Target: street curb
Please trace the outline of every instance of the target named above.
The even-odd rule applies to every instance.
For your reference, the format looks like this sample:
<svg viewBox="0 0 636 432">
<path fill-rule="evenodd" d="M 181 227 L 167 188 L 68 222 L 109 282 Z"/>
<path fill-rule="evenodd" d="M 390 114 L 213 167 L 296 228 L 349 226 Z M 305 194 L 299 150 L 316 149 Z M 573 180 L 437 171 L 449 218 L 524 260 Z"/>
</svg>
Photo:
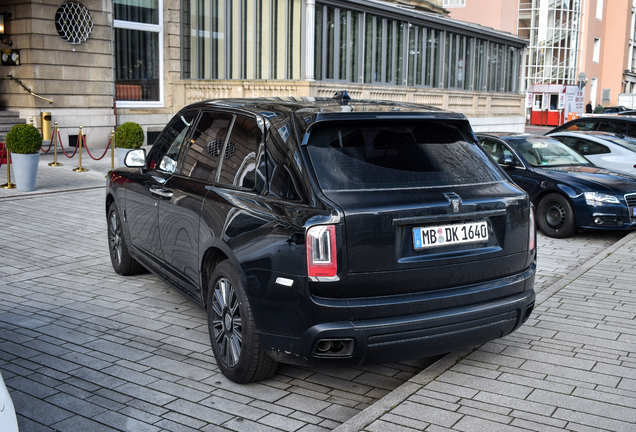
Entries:
<svg viewBox="0 0 636 432">
<path fill-rule="evenodd" d="M 473 351 L 479 349 L 479 346 L 468 350 L 451 352 L 427 368 L 422 371 L 369 407 L 359 413 L 335 429 L 334 432 L 359 432 L 405 400 L 452 367 Z M 582 265 L 547 288 L 536 296 L 536 304 L 539 305 L 587 272 L 597 264 L 630 241 L 636 238 L 636 231 L 633 231 Z"/>
</svg>

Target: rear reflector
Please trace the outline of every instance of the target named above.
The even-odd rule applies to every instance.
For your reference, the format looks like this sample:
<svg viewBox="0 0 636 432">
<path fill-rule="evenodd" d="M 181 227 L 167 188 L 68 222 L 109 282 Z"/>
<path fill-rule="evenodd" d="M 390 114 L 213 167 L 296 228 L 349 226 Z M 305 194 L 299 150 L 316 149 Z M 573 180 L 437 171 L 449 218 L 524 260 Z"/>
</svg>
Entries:
<svg viewBox="0 0 636 432">
<path fill-rule="evenodd" d="M 529 232 L 529 250 L 531 251 L 535 249 L 536 245 L 536 226 L 535 221 L 534 206 L 530 206 L 529 219 L 529 223 L 530 227 Z"/>
<path fill-rule="evenodd" d="M 308 229 L 307 233 L 306 246 L 308 273 L 308 277 L 333 277 L 337 275 L 337 263 L 336 240 L 335 225 L 328 225 L 326 226 L 315 226 Z"/>
</svg>

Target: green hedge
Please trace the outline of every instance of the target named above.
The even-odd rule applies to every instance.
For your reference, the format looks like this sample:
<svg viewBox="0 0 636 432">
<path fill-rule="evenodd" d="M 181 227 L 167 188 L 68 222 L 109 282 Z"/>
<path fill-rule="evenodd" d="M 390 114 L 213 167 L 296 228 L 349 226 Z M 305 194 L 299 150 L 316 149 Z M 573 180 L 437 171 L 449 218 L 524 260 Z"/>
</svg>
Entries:
<svg viewBox="0 0 636 432">
<path fill-rule="evenodd" d="M 20 154 L 33 154 L 38 153 L 42 146 L 43 138 L 39 131 L 33 126 L 29 124 L 19 124 L 12 127 L 10 131 L 6 134 L 5 141 L 6 147 L 11 153 Z"/>
<path fill-rule="evenodd" d="M 134 122 L 126 122 L 118 127 L 115 135 L 116 147 L 131 149 L 142 147 L 144 140 L 144 132 L 140 125 Z"/>
</svg>

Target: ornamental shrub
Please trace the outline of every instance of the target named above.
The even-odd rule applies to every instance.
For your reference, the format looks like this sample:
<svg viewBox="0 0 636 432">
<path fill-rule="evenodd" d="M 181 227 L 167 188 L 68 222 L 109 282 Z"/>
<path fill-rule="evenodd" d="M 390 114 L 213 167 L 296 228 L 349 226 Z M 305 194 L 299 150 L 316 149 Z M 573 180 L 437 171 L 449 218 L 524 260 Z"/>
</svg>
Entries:
<svg viewBox="0 0 636 432">
<path fill-rule="evenodd" d="M 134 122 L 126 122 L 118 127 L 115 136 L 116 146 L 120 148 L 134 149 L 141 147 L 144 141 L 144 132 L 140 125 Z"/>
<path fill-rule="evenodd" d="M 39 131 L 33 126 L 29 124 L 19 124 L 13 126 L 10 131 L 6 134 L 5 141 L 6 148 L 12 153 L 19 154 L 33 154 L 38 153 L 42 146 L 43 138 Z"/>
</svg>

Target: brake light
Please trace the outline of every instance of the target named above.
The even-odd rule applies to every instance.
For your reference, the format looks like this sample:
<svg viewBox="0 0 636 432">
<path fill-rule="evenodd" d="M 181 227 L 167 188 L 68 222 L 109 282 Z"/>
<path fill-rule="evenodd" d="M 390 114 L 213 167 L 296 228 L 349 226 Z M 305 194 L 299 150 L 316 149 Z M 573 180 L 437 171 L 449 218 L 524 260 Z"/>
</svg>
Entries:
<svg viewBox="0 0 636 432">
<path fill-rule="evenodd" d="M 534 206 L 530 206 L 529 219 L 529 223 L 530 227 L 529 232 L 529 250 L 531 251 L 535 249 L 536 245 L 536 228 L 535 219 Z"/>
<path fill-rule="evenodd" d="M 308 277 L 333 277 L 337 275 L 336 231 L 334 225 L 328 225 L 324 226 L 313 226 L 307 230 L 306 246 L 308 273 Z"/>
</svg>

